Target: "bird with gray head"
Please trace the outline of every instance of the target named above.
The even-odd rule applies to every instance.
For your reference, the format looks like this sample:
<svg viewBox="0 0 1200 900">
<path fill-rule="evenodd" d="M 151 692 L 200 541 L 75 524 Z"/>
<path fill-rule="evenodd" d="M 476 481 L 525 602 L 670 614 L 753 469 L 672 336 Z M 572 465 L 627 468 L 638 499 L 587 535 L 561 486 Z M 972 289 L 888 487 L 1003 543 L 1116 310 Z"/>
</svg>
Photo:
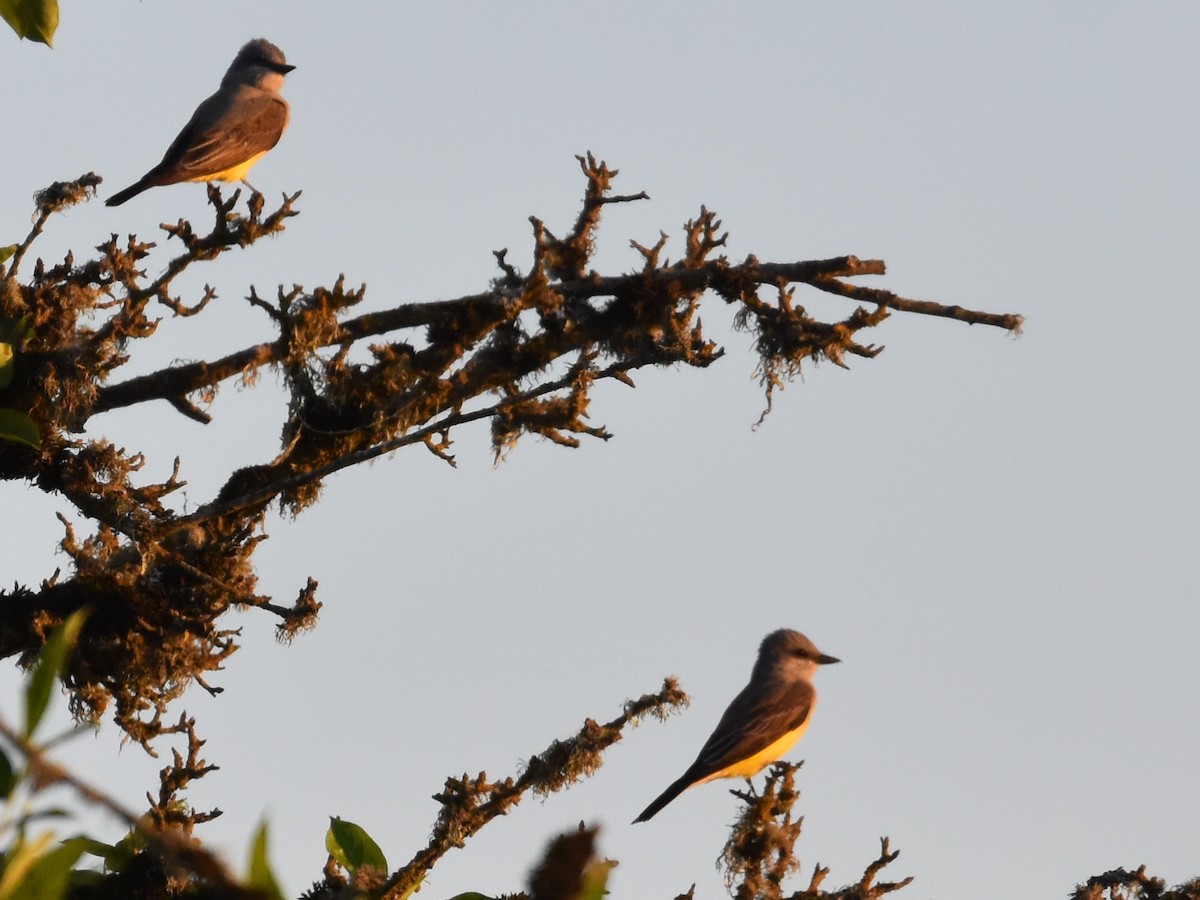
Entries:
<svg viewBox="0 0 1200 900">
<path fill-rule="evenodd" d="M 289 121 L 289 106 L 280 93 L 285 75 L 295 68 L 287 63 L 282 51 L 269 41 L 259 38 L 246 43 L 238 53 L 226 72 L 217 91 L 200 104 L 158 164 L 133 184 L 106 200 L 108 206 L 120 205 L 150 187 L 184 182 L 241 181 L 253 190 L 245 179 L 250 168 L 279 141 Z"/>
<path fill-rule="evenodd" d="M 819 665 L 841 662 L 836 658 L 822 653 L 804 634 L 788 629 L 780 629 L 767 635 L 761 643 L 749 682 L 729 705 L 692 765 L 635 819 L 634 823 L 648 821 L 687 788 L 719 778 L 738 777 L 748 778 L 787 753 L 807 730 L 816 701 L 812 678 Z"/>
</svg>

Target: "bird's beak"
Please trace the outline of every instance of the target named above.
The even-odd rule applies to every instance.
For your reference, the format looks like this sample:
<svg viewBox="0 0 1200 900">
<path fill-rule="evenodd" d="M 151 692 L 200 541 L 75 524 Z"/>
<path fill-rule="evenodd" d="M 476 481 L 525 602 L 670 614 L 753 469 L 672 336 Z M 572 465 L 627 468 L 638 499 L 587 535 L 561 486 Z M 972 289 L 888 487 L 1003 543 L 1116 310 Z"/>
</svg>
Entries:
<svg viewBox="0 0 1200 900">
<path fill-rule="evenodd" d="M 822 653 L 817 659 L 817 662 L 823 665 L 842 662 L 839 658 L 833 657 Z"/>
<path fill-rule="evenodd" d="M 284 64 L 273 64 L 269 66 L 269 68 L 281 75 L 286 75 L 296 68 L 294 65 Z"/>
</svg>

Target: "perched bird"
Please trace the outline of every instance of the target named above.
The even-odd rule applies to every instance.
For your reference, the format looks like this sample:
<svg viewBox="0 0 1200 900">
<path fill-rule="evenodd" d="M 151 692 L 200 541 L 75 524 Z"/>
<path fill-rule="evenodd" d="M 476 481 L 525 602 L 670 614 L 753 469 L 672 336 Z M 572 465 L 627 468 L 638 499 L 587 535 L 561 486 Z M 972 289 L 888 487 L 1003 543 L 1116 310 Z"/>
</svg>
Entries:
<svg viewBox="0 0 1200 900">
<path fill-rule="evenodd" d="M 690 767 L 635 819 L 634 823 L 647 821 L 687 788 L 719 778 L 752 776 L 770 763 L 779 759 L 798 741 L 808 727 L 816 700 L 816 693 L 811 680 L 818 666 L 840 662 L 837 658 L 821 653 L 805 635 L 789 629 L 781 629 L 767 635 L 761 643 L 749 682 L 728 706 L 715 729 Z"/>
<path fill-rule="evenodd" d="M 287 63 L 281 50 L 269 41 L 259 38 L 246 43 L 237 54 L 222 79 L 219 89 L 197 107 L 190 120 L 167 150 L 161 162 L 132 185 L 114 195 L 105 202 L 109 206 L 118 206 L 150 187 L 182 182 L 243 181 L 255 162 L 277 144 L 289 122 L 289 105 L 280 94 L 284 75 L 296 68 Z"/>
</svg>

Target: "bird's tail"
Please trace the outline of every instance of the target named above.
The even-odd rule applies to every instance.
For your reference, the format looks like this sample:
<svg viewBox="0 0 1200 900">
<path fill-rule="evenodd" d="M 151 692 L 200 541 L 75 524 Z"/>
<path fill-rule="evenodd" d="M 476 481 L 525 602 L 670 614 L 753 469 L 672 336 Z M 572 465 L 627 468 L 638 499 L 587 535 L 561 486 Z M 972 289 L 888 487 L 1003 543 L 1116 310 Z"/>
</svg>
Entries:
<svg viewBox="0 0 1200 900">
<path fill-rule="evenodd" d="M 633 824 L 648 821 L 694 782 L 694 778 L 690 771 L 674 782 L 653 801 L 633 820 Z"/>
<path fill-rule="evenodd" d="M 144 178 L 115 194 L 106 201 L 106 205 L 112 207 L 120 205 L 149 188 L 154 184 Z"/>
</svg>

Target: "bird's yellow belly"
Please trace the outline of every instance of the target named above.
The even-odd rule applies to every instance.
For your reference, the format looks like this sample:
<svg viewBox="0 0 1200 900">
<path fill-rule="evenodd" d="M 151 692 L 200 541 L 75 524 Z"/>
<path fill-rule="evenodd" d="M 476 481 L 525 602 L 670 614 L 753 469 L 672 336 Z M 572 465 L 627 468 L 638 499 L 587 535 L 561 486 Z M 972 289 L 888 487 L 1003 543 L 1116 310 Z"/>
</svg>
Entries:
<svg viewBox="0 0 1200 900">
<path fill-rule="evenodd" d="M 251 168 L 267 151 L 262 151 L 243 162 L 221 171 L 192 178 L 188 181 L 199 182 L 210 182 L 214 181 L 231 182 L 240 181 L 244 179 Z"/>
<path fill-rule="evenodd" d="M 757 753 L 741 761 L 733 763 L 698 782 L 703 783 L 719 778 L 743 777 L 748 778 L 756 774 L 767 765 L 779 759 L 793 747 L 807 729 L 809 722 L 807 718 L 799 727 L 787 733 Z"/>
</svg>

